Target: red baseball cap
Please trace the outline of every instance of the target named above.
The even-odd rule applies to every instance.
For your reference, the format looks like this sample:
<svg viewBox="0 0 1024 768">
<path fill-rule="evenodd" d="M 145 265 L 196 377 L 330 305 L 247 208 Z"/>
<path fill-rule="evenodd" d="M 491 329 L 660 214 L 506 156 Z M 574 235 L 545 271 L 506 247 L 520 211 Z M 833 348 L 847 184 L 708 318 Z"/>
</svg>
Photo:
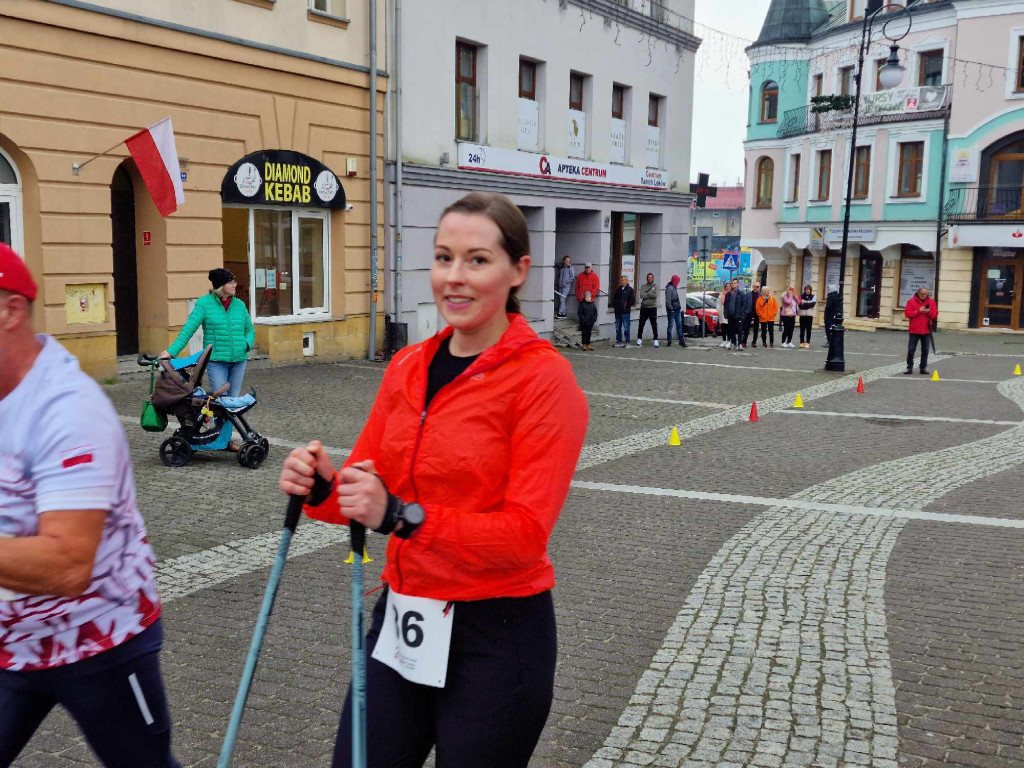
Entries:
<svg viewBox="0 0 1024 768">
<path fill-rule="evenodd" d="M 6 244 L 0 242 L 0 290 L 10 291 L 24 296 L 31 301 L 35 301 L 37 294 L 37 286 L 22 258 Z"/>
</svg>

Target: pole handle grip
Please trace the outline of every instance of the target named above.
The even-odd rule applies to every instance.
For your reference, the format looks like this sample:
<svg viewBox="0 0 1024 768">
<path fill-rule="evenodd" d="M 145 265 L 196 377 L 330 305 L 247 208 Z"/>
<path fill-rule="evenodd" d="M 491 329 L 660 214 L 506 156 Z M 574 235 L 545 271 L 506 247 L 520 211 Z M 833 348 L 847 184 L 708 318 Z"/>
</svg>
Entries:
<svg viewBox="0 0 1024 768">
<path fill-rule="evenodd" d="M 350 527 L 351 549 L 356 554 L 357 558 L 362 556 L 365 546 L 366 530 L 364 525 L 350 520 Z"/>
<path fill-rule="evenodd" d="M 298 524 L 302 511 L 305 500 L 304 496 L 291 495 L 289 497 L 285 519 L 284 523 L 284 527 L 294 533 Z"/>
</svg>

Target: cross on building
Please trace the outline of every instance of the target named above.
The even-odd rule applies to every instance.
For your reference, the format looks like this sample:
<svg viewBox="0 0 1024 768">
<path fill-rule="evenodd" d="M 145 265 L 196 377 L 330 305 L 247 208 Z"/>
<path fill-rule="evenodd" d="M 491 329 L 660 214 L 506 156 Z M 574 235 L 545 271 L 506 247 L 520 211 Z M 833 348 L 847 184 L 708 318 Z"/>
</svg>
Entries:
<svg viewBox="0 0 1024 768">
<path fill-rule="evenodd" d="M 700 208 L 705 208 L 707 197 L 717 197 L 717 187 L 709 185 L 709 174 L 705 173 L 698 173 L 698 184 L 690 184 L 690 193 L 696 195 L 696 206 Z"/>
</svg>

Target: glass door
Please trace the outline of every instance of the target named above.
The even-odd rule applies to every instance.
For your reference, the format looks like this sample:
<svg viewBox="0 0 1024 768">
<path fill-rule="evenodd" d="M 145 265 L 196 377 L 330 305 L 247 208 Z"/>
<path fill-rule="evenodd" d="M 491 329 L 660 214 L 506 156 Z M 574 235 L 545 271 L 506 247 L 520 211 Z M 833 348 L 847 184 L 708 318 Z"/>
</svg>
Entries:
<svg viewBox="0 0 1024 768">
<path fill-rule="evenodd" d="M 1021 276 L 1020 264 L 1012 261 L 1004 261 L 986 260 L 983 264 L 982 292 L 980 306 L 981 316 L 979 326 L 986 327 L 1018 328 L 1020 315 L 1020 291 L 1017 283 Z"/>
<path fill-rule="evenodd" d="M 861 317 L 878 318 L 880 314 L 880 306 L 882 271 L 882 260 L 881 255 L 876 253 L 863 252 L 860 259 L 860 276 L 858 287 L 857 316 Z"/>
<path fill-rule="evenodd" d="M 12 234 L 12 224 L 11 203 L 0 199 L 0 242 L 13 247 Z"/>
</svg>

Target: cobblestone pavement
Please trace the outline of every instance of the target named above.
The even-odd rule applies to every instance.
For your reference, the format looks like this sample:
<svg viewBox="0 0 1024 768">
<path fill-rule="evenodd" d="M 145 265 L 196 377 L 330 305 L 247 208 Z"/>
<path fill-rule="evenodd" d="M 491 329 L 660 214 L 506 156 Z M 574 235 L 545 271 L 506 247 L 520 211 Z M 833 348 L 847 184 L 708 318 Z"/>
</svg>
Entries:
<svg viewBox="0 0 1024 768">
<path fill-rule="evenodd" d="M 549 546 L 556 569 L 560 654 L 552 712 L 531 766 L 537 768 L 636 766 L 1024 766 L 1024 508 L 1019 501 L 1024 450 L 1024 377 L 1012 377 L 1013 364 L 1024 361 L 1024 339 L 1015 336 L 941 334 L 940 383 L 903 375 L 904 335 L 849 333 L 846 361 L 867 383 L 867 394 L 853 393 L 856 378 L 819 374 L 824 349 L 723 351 L 714 347 L 602 349 L 594 354 L 567 353 L 592 408 L 587 442 L 573 489 Z M 175 723 L 176 752 L 185 767 L 214 765 L 284 513 L 274 479 L 286 445 L 315 437 L 343 452 L 353 445 L 380 380 L 380 364 L 350 363 L 253 367 L 246 377 L 260 395 L 251 423 L 280 443 L 263 470 L 245 471 L 228 455 L 202 455 L 182 470 L 168 470 L 156 458 L 160 438 L 127 425 L 142 509 L 157 553 L 167 639 L 163 662 Z M 347 531 L 306 521 L 295 538 L 234 762 L 240 766 L 327 766 L 348 674 Z M 55 712 L 15 765 L 46 767 L 97 765 L 69 720 Z M 137 415 L 149 379 L 130 378 L 106 389 L 126 421 Z M 371 536 L 367 583 L 379 578 L 384 540 Z M 681 431 L 683 447 L 666 446 L 673 425 Z M 752 400 L 757 400 L 762 422 L 746 422 Z M 800 392 L 805 412 L 790 409 Z"/>
</svg>

